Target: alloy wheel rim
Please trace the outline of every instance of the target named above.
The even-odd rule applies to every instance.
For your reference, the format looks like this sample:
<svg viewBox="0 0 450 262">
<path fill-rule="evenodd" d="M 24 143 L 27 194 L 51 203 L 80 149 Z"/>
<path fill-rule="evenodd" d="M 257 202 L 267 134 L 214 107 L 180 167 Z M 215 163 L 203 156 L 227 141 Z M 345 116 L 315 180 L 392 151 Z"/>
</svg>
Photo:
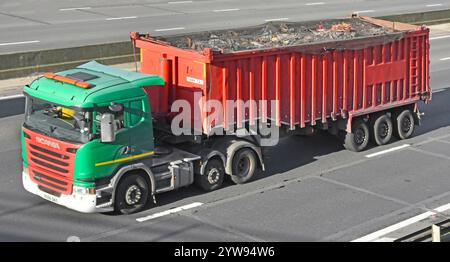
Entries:
<svg viewBox="0 0 450 262">
<path fill-rule="evenodd" d="M 212 168 L 208 173 L 207 179 L 210 184 L 214 184 L 218 182 L 220 178 L 220 171 L 216 168 Z"/>
<path fill-rule="evenodd" d="M 125 194 L 125 200 L 128 205 L 133 205 L 138 203 L 141 199 L 142 193 L 141 194 L 141 189 L 136 185 L 131 185 L 127 190 Z"/>
</svg>

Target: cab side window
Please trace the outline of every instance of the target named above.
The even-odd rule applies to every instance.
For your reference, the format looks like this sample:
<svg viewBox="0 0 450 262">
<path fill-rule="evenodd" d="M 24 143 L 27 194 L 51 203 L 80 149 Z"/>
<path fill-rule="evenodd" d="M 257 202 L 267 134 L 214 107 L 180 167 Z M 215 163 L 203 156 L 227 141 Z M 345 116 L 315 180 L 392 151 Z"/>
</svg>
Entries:
<svg viewBox="0 0 450 262">
<path fill-rule="evenodd" d="M 142 101 L 143 100 L 133 100 L 135 101 L 131 101 L 125 105 L 125 119 L 126 119 L 125 123 L 126 127 L 132 127 L 141 122 L 144 116 Z"/>
</svg>

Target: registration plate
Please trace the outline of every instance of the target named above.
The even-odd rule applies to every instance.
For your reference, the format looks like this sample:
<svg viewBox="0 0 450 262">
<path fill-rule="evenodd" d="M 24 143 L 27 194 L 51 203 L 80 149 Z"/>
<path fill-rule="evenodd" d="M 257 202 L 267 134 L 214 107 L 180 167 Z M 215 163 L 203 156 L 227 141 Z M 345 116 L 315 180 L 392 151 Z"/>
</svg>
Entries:
<svg viewBox="0 0 450 262">
<path fill-rule="evenodd" d="M 44 193 L 42 193 L 42 197 L 45 199 L 55 203 L 58 203 L 58 198 L 48 194 Z"/>
</svg>

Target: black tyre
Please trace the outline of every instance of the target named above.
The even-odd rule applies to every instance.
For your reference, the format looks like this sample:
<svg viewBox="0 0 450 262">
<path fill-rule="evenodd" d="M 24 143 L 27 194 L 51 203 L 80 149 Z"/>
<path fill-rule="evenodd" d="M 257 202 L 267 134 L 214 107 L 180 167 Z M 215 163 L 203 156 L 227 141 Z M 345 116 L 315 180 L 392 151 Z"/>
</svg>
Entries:
<svg viewBox="0 0 450 262">
<path fill-rule="evenodd" d="M 415 128 L 415 120 L 413 114 L 410 110 L 405 110 L 400 113 L 400 114 L 396 116 L 393 122 L 394 128 L 394 135 L 400 139 L 406 139 L 410 137 L 411 137 L 414 132 Z"/>
<path fill-rule="evenodd" d="M 366 122 L 362 120 L 357 120 L 353 123 L 352 127 L 353 131 L 352 133 L 345 133 L 344 140 L 344 147 L 348 150 L 356 152 L 359 152 L 367 148 L 367 147 L 369 140 L 369 136 L 370 134 L 368 126 Z"/>
<path fill-rule="evenodd" d="M 238 184 L 242 184 L 247 182 L 251 180 L 255 173 L 257 165 L 257 161 L 256 156 L 253 150 L 249 148 L 244 148 L 237 151 L 234 155 L 232 162 L 232 173 L 231 178 L 234 183 Z"/>
<path fill-rule="evenodd" d="M 136 174 L 130 174 L 121 179 L 117 187 L 115 197 L 115 211 L 122 214 L 130 214 L 135 213 L 140 211 L 144 208 L 147 203 L 149 194 L 149 185 L 144 177 L 140 175 Z"/>
<path fill-rule="evenodd" d="M 206 166 L 203 174 L 196 175 L 195 181 L 196 185 L 205 191 L 209 192 L 218 189 L 222 186 L 225 174 L 224 167 L 222 161 L 214 158 L 209 160 Z"/>
<path fill-rule="evenodd" d="M 392 137 L 393 130 L 393 126 L 391 118 L 388 115 L 384 114 L 377 117 L 372 126 L 373 142 L 374 142 L 378 145 L 384 145 L 390 142 L 390 141 Z"/>
</svg>

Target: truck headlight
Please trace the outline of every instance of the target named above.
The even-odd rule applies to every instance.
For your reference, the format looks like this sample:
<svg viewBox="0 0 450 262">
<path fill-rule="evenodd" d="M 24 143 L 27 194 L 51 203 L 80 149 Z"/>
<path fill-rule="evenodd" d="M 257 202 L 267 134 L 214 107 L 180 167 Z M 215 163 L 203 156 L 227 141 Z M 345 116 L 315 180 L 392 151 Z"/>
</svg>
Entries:
<svg viewBox="0 0 450 262">
<path fill-rule="evenodd" d="M 96 194 L 96 192 L 95 187 L 87 187 L 73 186 L 73 190 L 75 194 L 83 195 L 92 194 Z"/>
</svg>

